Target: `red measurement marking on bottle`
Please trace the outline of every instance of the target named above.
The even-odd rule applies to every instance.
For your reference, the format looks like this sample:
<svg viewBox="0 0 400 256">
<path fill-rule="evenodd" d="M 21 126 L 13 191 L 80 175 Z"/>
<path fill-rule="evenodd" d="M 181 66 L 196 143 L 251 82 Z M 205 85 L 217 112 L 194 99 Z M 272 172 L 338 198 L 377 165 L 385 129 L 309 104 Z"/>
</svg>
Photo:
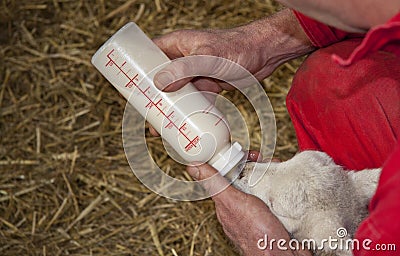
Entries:
<svg viewBox="0 0 400 256">
<path fill-rule="evenodd" d="M 223 119 L 223 117 L 220 117 L 214 125 L 215 126 L 217 126 Z"/>
<path fill-rule="evenodd" d="M 145 93 L 149 91 L 150 87 L 149 85 L 143 92 Z"/>
<path fill-rule="evenodd" d="M 145 107 L 150 109 L 153 105 L 154 105 L 152 101 L 150 103 L 149 101 Z"/>
<path fill-rule="evenodd" d="M 162 102 L 161 104 L 162 99 L 159 99 L 155 104 L 155 105 L 159 105 L 162 106 Z"/>
<path fill-rule="evenodd" d="M 169 118 L 170 117 L 174 114 L 175 111 L 171 111 L 168 115 L 167 117 Z"/>
<path fill-rule="evenodd" d="M 193 148 L 193 146 L 196 147 L 196 146 L 200 140 L 199 136 L 196 136 L 192 141 L 188 141 L 190 142 L 185 146 L 185 150 L 186 152 Z"/>
<path fill-rule="evenodd" d="M 210 105 L 202 111 L 203 113 L 208 114 L 210 110 L 214 107 L 214 104 L 210 103 Z"/>
<path fill-rule="evenodd" d="M 182 124 L 184 125 L 180 125 L 182 126 L 178 129 L 181 131 L 187 130 L 186 129 L 186 125 L 187 123 Z"/>
<path fill-rule="evenodd" d="M 173 124 L 172 120 L 171 122 L 170 120 L 169 123 L 163 128 L 167 128 L 170 129 L 174 127 Z M 173 115 L 175 111 L 171 111 L 167 116 L 169 118 L 168 120 L 172 119 L 174 116 L 175 115 Z"/>
<path fill-rule="evenodd" d="M 184 131 L 187 128 L 183 129 L 179 128 L 172 119 L 173 115 L 172 116 L 173 111 L 168 115 L 161 109 L 162 103 L 161 104 L 162 98 L 155 102 L 149 97 L 147 93 L 149 92 L 150 87 L 148 87 L 144 90 L 139 86 L 137 82 L 139 81 L 137 73 L 132 78 L 127 74 L 131 71 L 129 69 L 126 73 L 123 68 L 126 63 L 124 59 L 121 65 L 118 65 L 117 62 L 118 57 L 113 60 L 114 54 L 114 48 L 106 55 L 108 60 L 105 66 L 110 67 L 115 66 L 118 70 L 117 76 L 122 73 L 128 80 L 127 84 L 124 86 L 131 89 L 134 85 L 138 89 L 141 94 L 146 97 L 149 102 L 147 103 L 146 108 L 151 108 L 153 105 L 168 121 L 166 128 L 172 127 L 170 128 L 175 128 L 189 143 L 185 147 L 185 151 L 188 151 L 197 145 L 200 140 L 200 136 L 196 136 L 192 141 Z"/>
<path fill-rule="evenodd" d="M 124 61 L 121 66 L 121 69 L 126 63 L 126 61 Z M 120 70 L 117 74 L 118 76 L 120 74 Z"/>
<path fill-rule="evenodd" d="M 110 56 L 113 54 L 114 50 L 113 48 L 107 55 L 107 57 L 109 60 L 106 64 L 105 66 L 107 67 L 108 66 L 112 66 L 114 62 L 114 61 Z"/>
<path fill-rule="evenodd" d="M 136 88 L 137 86 L 137 85 L 135 81 L 134 80 L 138 81 L 138 74 L 136 74 L 133 78 L 128 81 L 128 82 L 125 86 L 125 87 L 130 88 L 132 88 L 133 84 Z"/>
<path fill-rule="evenodd" d="M 169 122 L 164 128 L 170 129 L 174 127 L 172 122 L 170 120 Z"/>
</svg>

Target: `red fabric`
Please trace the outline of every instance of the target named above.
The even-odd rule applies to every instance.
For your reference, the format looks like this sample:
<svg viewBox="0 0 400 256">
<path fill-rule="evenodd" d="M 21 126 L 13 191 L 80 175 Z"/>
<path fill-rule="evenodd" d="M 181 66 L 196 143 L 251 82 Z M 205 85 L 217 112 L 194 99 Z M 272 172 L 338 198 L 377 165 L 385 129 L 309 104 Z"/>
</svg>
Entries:
<svg viewBox="0 0 400 256">
<path fill-rule="evenodd" d="M 349 33 L 344 31 L 324 24 L 314 20 L 296 11 L 293 11 L 296 17 L 306 33 L 313 45 L 319 48 L 325 47 L 337 42 L 341 41 L 347 38 L 352 38 L 363 37 L 363 35 L 354 33 Z"/>
<path fill-rule="evenodd" d="M 355 49 L 349 58 L 345 60 L 335 54 L 332 55 L 332 58 L 339 64 L 343 66 L 347 66 L 361 59 L 370 53 L 375 52 L 381 49 L 386 46 L 386 51 L 391 52 L 400 57 L 400 48 L 398 44 L 400 43 L 400 13 L 394 17 L 387 23 L 383 25 L 376 27 L 367 33 L 365 38 L 361 44 Z"/>
<path fill-rule="evenodd" d="M 383 168 L 379 183 L 378 189 L 369 206 L 370 216 L 365 220 L 361 224 L 355 237 L 360 241 L 372 240 L 372 244 L 369 244 L 370 250 L 361 247 L 361 251 L 354 251 L 354 255 L 359 256 L 379 255 L 390 256 L 396 256 L 400 255 L 400 220 L 399 218 L 400 212 L 400 145 L 390 158 Z M 388 244 L 395 244 L 396 250 L 387 251 L 389 250 L 376 250 L 381 249 L 383 244 L 387 247 Z"/>
<path fill-rule="evenodd" d="M 358 240 L 371 239 L 370 250 L 363 248 L 354 251 L 355 256 L 390 255 L 400 255 L 400 145 L 390 158 L 390 156 L 400 141 L 400 13 L 384 25 L 371 29 L 364 39 L 356 39 L 348 40 L 352 35 L 317 22 L 299 13 L 295 12 L 300 23 L 314 45 L 318 47 L 326 47 L 315 52 L 305 61 L 295 76 L 292 87 L 287 98 L 287 106 L 295 128 L 300 150 L 311 149 L 326 151 L 337 162 L 350 169 L 360 169 L 384 166 L 376 193 L 369 206 L 370 214 L 361 224 L 356 234 Z M 379 244 L 395 244 L 397 251 L 378 251 Z"/>
<path fill-rule="evenodd" d="M 320 49 L 309 56 L 298 70 L 287 98 L 287 105 L 296 133 L 300 150 L 314 149 L 323 151 L 334 158 L 335 162 L 349 169 L 359 170 L 367 168 L 374 168 L 382 166 L 395 147 L 400 134 L 400 57 L 384 52 L 377 52 L 359 61 L 348 67 L 342 67 L 334 63 L 331 58 L 332 53 L 339 53 L 343 56 L 349 56 L 360 43 L 361 39 L 353 39 L 337 43 L 325 48 Z"/>
</svg>

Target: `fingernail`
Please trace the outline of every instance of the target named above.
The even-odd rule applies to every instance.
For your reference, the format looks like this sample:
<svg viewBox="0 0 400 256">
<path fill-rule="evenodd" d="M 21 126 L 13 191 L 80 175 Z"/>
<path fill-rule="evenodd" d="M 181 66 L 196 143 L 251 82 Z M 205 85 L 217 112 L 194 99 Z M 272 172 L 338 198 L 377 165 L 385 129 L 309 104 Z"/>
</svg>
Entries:
<svg viewBox="0 0 400 256">
<path fill-rule="evenodd" d="M 155 77 L 154 81 L 156 86 L 161 90 L 165 89 L 169 84 L 173 82 L 173 78 L 170 72 L 162 71 L 161 70 Z"/>
<path fill-rule="evenodd" d="M 200 171 L 198 167 L 194 166 L 191 166 L 187 168 L 187 170 L 189 174 L 193 179 L 198 180 L 200 175 Z"/>
<path fill-rule="evenodd" d="M 252 162 L 258 162 L 262 160 L 262 156 L 260 152 L 254 150 L 250 150 L 248 151 L 247 160 L 248 160 Z"/>
</svg>

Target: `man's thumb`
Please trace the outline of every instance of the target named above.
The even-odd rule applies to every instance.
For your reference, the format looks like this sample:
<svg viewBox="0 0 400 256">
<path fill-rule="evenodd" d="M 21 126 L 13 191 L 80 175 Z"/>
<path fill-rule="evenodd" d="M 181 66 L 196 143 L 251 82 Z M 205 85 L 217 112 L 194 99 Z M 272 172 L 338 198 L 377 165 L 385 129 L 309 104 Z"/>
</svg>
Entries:
<svg viewBox="0 0 400 256">
<path fill-rule="evenodd" d="M 218 171 L 211 166 L 207 164 L 201 164 L 203 165 L 192 166 L 188 166 L 187 169 L 188 173 L 192 176 L 193 179 L 197 180 L 204 189 L 208 192 L 209 196 L 213 196 L 221 192 L 225 189 L 230 185 L 227 179 L 226 179 L 218 173 Z"/>
<path fill-rule="evenodd" d="M 188 77 L 181 79 L 177 78 L 176 74 L 173 72 L 176 72 L 172 66 L 168 66 L 162 70 L 157 73 L 154 77 L 154 83 L 156 87 L 162 91 L 168 92 L 172 92 L 178 90 L 192 80 L 192 77 Z"/>
<path fill-rule="evenodd" d="M 188 57 L 181 57 L 183 58 L 176 59 L 167 64 L 161 70 L 156 73 L 153 80 L 156 87 L 163 91 L 170 92 L 175 91 L 181 88 L 185 85 L 191 80 L 198 75 L 197 68 L 192 58 Z"/>
</svg>

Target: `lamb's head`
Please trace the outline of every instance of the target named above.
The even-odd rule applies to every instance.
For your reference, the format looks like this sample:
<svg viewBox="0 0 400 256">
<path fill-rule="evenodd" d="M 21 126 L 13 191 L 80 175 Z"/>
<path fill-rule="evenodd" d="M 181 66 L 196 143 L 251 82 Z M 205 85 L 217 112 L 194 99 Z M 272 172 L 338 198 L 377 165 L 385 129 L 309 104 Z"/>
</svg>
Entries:
<svg viewBox="0 0 400 256">
<path fill-rule="evenodd" d="M 357 172 L 345 172 L 341 166 L 335 164 L 327 154 L 315 151 L 305 151 L 298 154 L 288 161 L 280 163 L 247 163 L 239 179 L 235 181 L 234 185 L 245 192 L 255 195 L 265 202 L 274 214 L 294 237 L 300 241 L 313 238 L 319 248 L 323 245 L 322 241 L 331 237 L 337 237 L 345 241 L 351 237 L 360 222 L 368 213 L 366 206 L 376 187 L 378 180 L 380 169 Z M 349 233 L 345 238 L 337 236 L 337 229 L 345 227 Z M 335 252 L 339 255 L 352 255 L 349 251 L 340 249 Z"/>
<path fill-rule="evenodd" d="M 279 163 L 247 163 L 241 176 L 234 184 L 240 189 L 256 196 L 263 200 L 269 207 L 272 212 L 283 222 L 288 230 L 294 231 L 299 223 L 312 209 L 324 207 L 331 207 L 329 204 L 332 195 L 332 191 L 337 189 L 338 186 L 337 181 L 342 181 L 345 177 L 340 167 L 336 165 L 333 161 L 327 154 L 316 151 L 305 151 L 298 154 L 288 161 Z M 258 179 L 251 178 L 252 176 L 261 177 Z"/>
</svg>

